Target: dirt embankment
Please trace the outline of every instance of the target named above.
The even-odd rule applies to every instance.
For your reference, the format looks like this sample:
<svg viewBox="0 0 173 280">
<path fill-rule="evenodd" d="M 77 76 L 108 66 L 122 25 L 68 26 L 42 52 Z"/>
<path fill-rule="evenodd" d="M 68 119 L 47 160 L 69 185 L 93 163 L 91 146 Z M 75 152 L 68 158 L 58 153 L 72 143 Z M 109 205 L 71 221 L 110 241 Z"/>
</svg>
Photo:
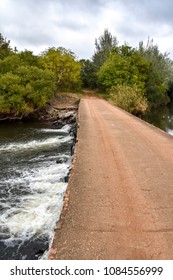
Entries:
<svg viewBox="0 0 173 280">
<path fill-rule="evenodd" d="M 79 118 L 80 124 L 74 165 L 68 187 L 68 192 L 65 198 L 65 211 L 56 230 L 52 248 L 48 259 L 173 259 L 173 208 L 172 204 L 173 198 L 173 138 L 164 132 L 107 103 L 101 99 L 91 98 L 83 98 L 79 107 Z"/>
<path fill-rule="evenodd" d="M 71 112 L 71 114 L 76 114 L 76 113 L 78 109 L 80 99 L 77 94 L 69 93 L 59 93 L 61 94 L 56 94 L 48 104 L 41 110 L 39 110 L 30 116 L 30 118 L 34 118 L 36 119 L 49 121 L 54 122 L 58 120 L 59 119 L 63 119 L 63 115 L 64 117 L 67 113 Z M 66 120 L 68 123 L 68 118 Z"/>
<path fill-rule="evenodd" d="M 7 121 L 28 120 L 38 120 L 53 121 L 57 120 L 57 118 L 61 117 L 68 112 L 76 112 L 78 109 L 78 107 L 80 99 L 78 95 L 73 93 L 60 93 L 55 95 L 52 99 L 44 108 L 35 110 L 34 112 L 26 115 L 16 116 L 6 115 L 8 116 L 0 115 L 0 122 Z"/>
</svg>

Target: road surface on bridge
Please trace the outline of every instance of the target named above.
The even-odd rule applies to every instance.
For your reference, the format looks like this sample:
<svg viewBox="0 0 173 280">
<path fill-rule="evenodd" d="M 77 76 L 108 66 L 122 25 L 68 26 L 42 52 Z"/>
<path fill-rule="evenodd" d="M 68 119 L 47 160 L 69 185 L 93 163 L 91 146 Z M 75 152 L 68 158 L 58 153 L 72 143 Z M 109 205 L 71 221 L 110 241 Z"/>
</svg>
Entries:
<svg viewBox="0 0 173 280">
<path fill-rule="evenodd" d="M 48 259 L 86 260 L 101 259 L 173 259 L 173 142 L 173 137 L 153 126 L 100 99 L 86 97 L 81 100 L 79 108 L 79 118 L 78 141 L 76 147 L 74 165 L 64 202 L 68 202 L 68 209 L 64 208 L 61 219 L 58 225 Z"/>
</svg>

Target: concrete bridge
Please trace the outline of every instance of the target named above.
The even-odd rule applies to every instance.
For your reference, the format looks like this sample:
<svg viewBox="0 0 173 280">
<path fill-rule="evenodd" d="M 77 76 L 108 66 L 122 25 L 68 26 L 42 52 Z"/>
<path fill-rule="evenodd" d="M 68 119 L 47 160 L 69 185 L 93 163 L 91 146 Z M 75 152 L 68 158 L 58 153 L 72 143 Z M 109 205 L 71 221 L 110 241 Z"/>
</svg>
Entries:
<svg viewBox="0 0 173 280">
<path fill-rule="evenodd" d="M 151 125 L 100 99 L 94 98 L 85 98 L 80 101 L 79 112 L 78 142 L 76 147 L 74 164 L 67 191 L 64 200 L 64 208 L 56 230 L 52 248 L 48 259 L 66 259 L 70 260 L 103 259 L 173 259 L 173 142 L 173 137 Z"/>
</svg>

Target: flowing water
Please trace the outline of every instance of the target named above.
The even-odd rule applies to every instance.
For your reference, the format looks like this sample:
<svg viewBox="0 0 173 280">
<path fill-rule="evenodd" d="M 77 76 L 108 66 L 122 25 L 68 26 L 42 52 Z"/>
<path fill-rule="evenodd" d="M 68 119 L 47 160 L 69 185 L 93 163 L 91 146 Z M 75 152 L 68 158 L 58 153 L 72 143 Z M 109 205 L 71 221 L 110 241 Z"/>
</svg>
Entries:
<svg viewBox="0 0 173 280">
<path fill-rule="evenodd" d="M 47 124 L 43 123 L 20 123 L 0 124 L 0 259 L 36 259 L 45 257 L 45 252 L 47 251 L 53 236 L 54 229 L 62 208 L 63 197 L 67 184 L 65 179 L 68 174 L 72 159 L 71 154 L 71 148 L 73 141 L 73 137 L 69 134 L 71 128 L 68 124 L 61 129 L 50 129 Z"/>
</svg>

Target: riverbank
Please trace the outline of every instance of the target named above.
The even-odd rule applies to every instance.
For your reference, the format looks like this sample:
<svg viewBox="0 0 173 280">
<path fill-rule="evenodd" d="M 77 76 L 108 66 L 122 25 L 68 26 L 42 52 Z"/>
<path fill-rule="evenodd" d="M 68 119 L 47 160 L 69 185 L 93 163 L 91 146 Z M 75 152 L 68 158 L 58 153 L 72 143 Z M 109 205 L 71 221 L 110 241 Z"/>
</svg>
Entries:
<svg viewBox="0 0 173 280">
<path fill-rule="evenodd" d="M 40 120 L 44 120 L 52 122 L 57 121 L 55 120 L 60 119 L 62 120 L 64 115 L 68 113 L 69 111 L 75 113 L 77 112 L 80 99 L 78 95 L 73 93 L 58 93 L 60 94 L 56 94 L 52 99 L 45 107 L 45 108 L 41 110 L 30 116 L 30 118 L 35 118 Z M 68 117 L 65 116 L 64 119 L 66 119 L 68 122 Z"/>
<path fill-rule="evenodd" d="M 80 98 L 77 94 L 73 93 L 57 93 L 44 108 L 40 109 L 37 109 L 36 111 L 25 116 L 18 117 L 6 116 L 0 114 L 0 122 L 4 122 L 23 121 L 30 121 L 34 120 L 37 121 L 39 120 L 52 122 L 57 120 L 57 118 L 61 118 L 62 120 L 62 115 L 65 114 L 70 111 L 75 113 L 78 109 L 78 105 L 80 100 Z"/>
</svg>

